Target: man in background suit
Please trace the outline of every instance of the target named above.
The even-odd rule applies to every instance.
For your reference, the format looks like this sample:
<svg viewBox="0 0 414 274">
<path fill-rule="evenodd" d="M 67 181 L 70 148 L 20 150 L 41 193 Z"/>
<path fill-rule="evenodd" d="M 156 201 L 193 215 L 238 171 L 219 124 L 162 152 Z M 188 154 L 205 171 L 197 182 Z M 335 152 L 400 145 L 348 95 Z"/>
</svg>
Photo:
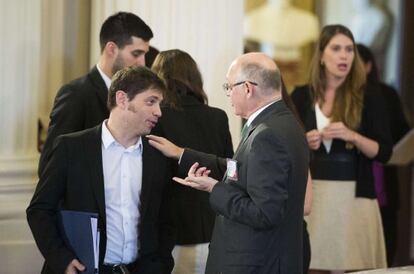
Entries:
<svg viewBox="0 0 414 274">
<path fill-rule="evenodd" d="M 60 210 L 69 210 L 98 213 L 98 226 L 100 234 L 99 274 L 130 273 L 170 273 L 173 266 L 171 251 L 174 245 L 169 208 L 169 195 L 167 185 L 171 177 L 171 168 L 169 162 L 160 152 L 148 145 L 148 141 L 142 136 L 150 133 L 161 115 L 160 105 L 165 87 L 162 81 L 151 71 L 144 67 L 124 68 L 115 75 L 109 91 L 108 104 L 110 111 L 109 119 L 95 127 L 78 132 L 59 136 L 56 141 L 52 157 L 41 176 L 32 200 L 27 210 L 28 221 L 38 247 L 45 259 L 42 273 L 64 273 L 71 274 L 84 270 L 84 266 L 76 258 L 75 254 L 66 246 L 58 229 L 58 215 Z"/>
<path fill-rule="evenodd" d="M 227 76 L 228 83 L 223 84 L 234 108 L 235 114 L 247 120 L 245 133 L 232 159 L 223 159 L 216 156 L 178 147 L 161 137 L 149 136 L 151 145 L 162 151 L 166 156 L 180 159 L 180 167 L 190 171 L 185 179 L 173 178 L 180 183 L 201 190 L 210 192 L 210 205 L 217 215 L 207 262 L 206 273 L 242 274 L 247 273 L 270 273 L 297 274 L 302 273 L 302 247 L 304 197 L 308 172 L 308 164 L 309 158 L 307 145 L 303 130 L 292 113 L 281 99 L 281 83 L 279 71 L 272 59 L 261 53 L 248 53 L 236 59 L 230 67 Z M 224 177 L 217 181 L 224 172 Z"/>
<path fill-rule="evenodd" d="M 53 108 L 50 115 L 50 120 L 47 137 L 42 152 L 39 163 L 38 174 L 40 178 L 50 157 L 54 141 L 59 135 L 78 131 L 95 126 L 101 123 L 104 119 L 108 118 L 109 113 L 106 104 L 110 84 L 112 76 L 119 70 L 125 67 L 134 65 L 145 66 L 145 55 L 149 48 L 149 40 L 154 36 L 149 26 L 136 15 L 128 12 L 119 12 L 106 19 L 101 28 L 100 33 L 100 39 L 101 55 L 98 63 L 88 74 L 61 87 L 56 96 Z"/>
</svg>

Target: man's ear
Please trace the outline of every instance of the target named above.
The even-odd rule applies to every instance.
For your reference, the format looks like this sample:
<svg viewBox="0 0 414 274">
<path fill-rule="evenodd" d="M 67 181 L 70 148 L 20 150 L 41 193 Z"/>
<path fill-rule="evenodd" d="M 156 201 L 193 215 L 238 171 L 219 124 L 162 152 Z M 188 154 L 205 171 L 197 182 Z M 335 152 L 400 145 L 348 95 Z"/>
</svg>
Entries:
<svg viewBox="0 0 414 274">
<path fill-rule="evenodd" d="M 255 91 L 255 86 L 250 83 L 250 82 L 247 81 L 244 83 L 245 87 L 245 91 L 248 98 L 252 97 L 254 95 Z"/>
<path fill-rule="evenodd" d="M 116 104 L 119 108 L 123 109 L 127 109 L 129 100 L 127 95 L 124 91 L 120 90 L 119 89 L 116 93 L 115 98 L 116 96 Z"/>
<path fill-rule="evenodd" d="M 117 45 L 114 42 L 110 41 L 108 42 L 107 42 L 103 50 L 106 55 L 110 57 L 115 57 L 117 54 L 119 49 Z"/>
</svg>

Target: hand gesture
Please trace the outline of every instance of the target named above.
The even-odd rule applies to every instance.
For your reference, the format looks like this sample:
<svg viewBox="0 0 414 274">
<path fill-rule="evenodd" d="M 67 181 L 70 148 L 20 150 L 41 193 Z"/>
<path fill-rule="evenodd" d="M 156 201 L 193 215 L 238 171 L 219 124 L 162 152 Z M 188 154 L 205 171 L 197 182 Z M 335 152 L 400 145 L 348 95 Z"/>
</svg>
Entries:
<svg viewBox="0 0 414 274">
<path fill-rule="evenodd" d="M 314 130 L 308 131 L 306 134 L 307 141 L 310 149 L 315 150 L 319 149 L 321 143 L 322 137 L 321 133 L 317 130 L 315 128 Z"/>
<path fill-rule="evenodd" d="M 173 143 L 168 140 L 168 139 L 154 135 L 148 135 L 146 136 L 149 140 L 149 144 L 164 154 L 164 156 L 175 159 L 179 160 L 184 150 L 183 148 L 177 146 Z"/>
<path fill-rule="evenodd" d="M 337 138 L 335 139 L 341 139 L 347 142 L 353 143 L 355 139 L 355 136 L 356 132 L 352 131 L 341 122 L 334 122 L 329 125 L 323 129 L 322 134 L 323 139 L 324 138 L 331 139 Z"/>
<path fill-rule="evenodd" d="M 192 187 L 192 188 L 203 191 L 211 192 L 214 186 L 218 181 L 208 176 L 210 174 L 210 170 L 209 170 L 205 167 L 199 167 L 199 163 L 194 163 L 189 170 L 188 175 L 189 176 L 184 179 L 176 177 L 173 177 L 173 180 L 183 185 Z"/>
</svg>

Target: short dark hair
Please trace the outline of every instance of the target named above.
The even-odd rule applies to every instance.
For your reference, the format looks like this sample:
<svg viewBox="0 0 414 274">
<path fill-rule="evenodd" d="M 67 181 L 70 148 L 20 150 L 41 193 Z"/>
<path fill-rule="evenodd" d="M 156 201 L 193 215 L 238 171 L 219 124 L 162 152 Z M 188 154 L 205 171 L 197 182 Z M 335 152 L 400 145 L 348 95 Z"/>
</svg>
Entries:
<svg viewBox="0 0 414 274">
<path fill-rule="evenodd" d="M 149 26 L 144 22 L 141 18 L 134 14 L 129 12 L 118 12 L 105 20 L 101 27 L 100 34 L 100 42 L 101 52 L 102 52 L 106 44 L 111 41 L 115 43 L 121 50 L 124 46 L 132 43 L 132 36 L 138 37 L 147 42 L 153 37 L 153 33 Z"/>
<path fill-rule="evenodd" d="M 136 95 L 149 89 L 154 89 L 158 90 L 164 95 L 166 88 L 162 80 L 153 72 L 149 69 L 141 66 L 137 67 L 127 67 L 119 71 L 114 75 L 113 80 L 109 89 L 108 99 L 107 104 L 110 111 L 116 106 L 116 92 L 120 90 L 124 91 L 126 93 L 129 100 L 130 101 L 134 99 Z"/>
</svg>

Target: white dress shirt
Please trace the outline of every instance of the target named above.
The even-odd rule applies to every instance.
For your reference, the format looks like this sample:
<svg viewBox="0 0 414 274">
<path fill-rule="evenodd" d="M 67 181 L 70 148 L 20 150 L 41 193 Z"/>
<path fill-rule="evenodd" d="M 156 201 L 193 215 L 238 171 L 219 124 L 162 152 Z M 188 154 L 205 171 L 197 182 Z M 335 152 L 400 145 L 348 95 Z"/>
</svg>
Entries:
<svg viewBox="0 0 414 274">
<path fill-rule="evenodd" d="M 249 126 L 250 126 L 254 119 L 263 111 L 271 105 L 281 100 L 281 97 L 277 98 L 275 100 L 260 108 L 250 115 L 247 121 L 246 120 L 246 125 Z"/>
<path fill-rule="evenodd" d="M 112 81 L 110 77 L 109 77 L 103 72 L 99 66 L 99 64 L 96 65 L 98 72 L 99 72 L 101 76 L 104 81 L 107 88 L 109 91 L 110 86 Z"/>
<path fill-rule="evenodd" d="M 142 184 L 142 141 L 140 137 L 135 145 L 125 148 L 115 140 L 106 125 L 107 119 L 102 123 L 102 156 L 104 180 L 107 242 L 104 263 L 111 264 L 117 264 L 122 263 L 127 264 L 133 262 L 137 259 L 139 244 L 138 238 L 139 234 L 138 227 L 140 215 L 139 209 L 140 205 L 140 195 Z"/>
</svg>

